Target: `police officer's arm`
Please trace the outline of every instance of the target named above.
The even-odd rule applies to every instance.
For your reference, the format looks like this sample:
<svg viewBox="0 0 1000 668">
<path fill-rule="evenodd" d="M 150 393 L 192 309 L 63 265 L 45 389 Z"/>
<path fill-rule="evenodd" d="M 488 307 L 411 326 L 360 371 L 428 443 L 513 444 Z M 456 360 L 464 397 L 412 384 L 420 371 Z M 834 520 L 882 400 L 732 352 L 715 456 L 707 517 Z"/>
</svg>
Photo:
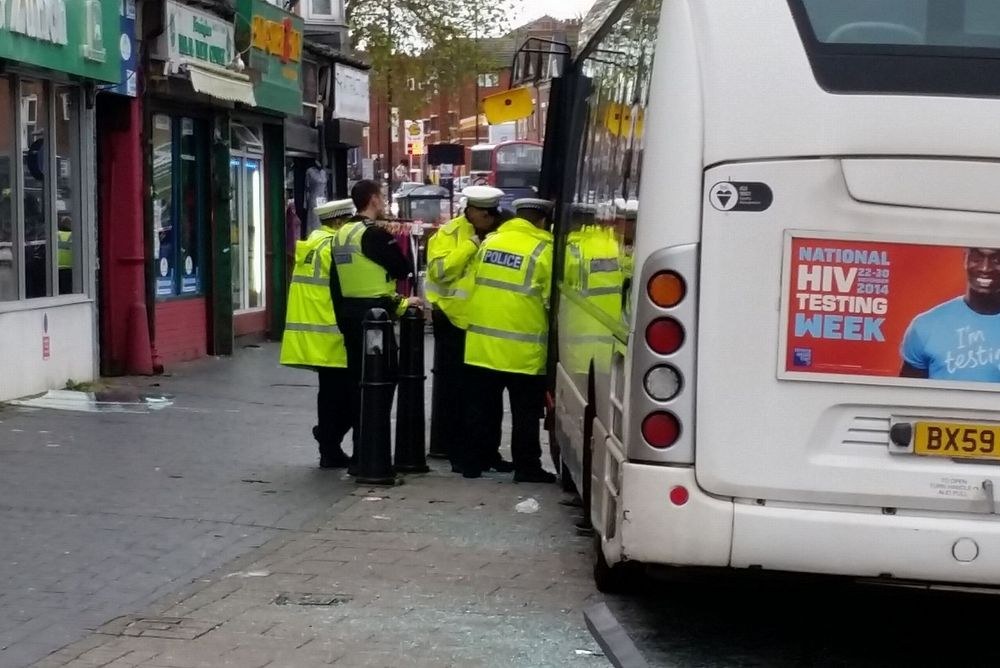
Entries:
<svg viewBox="0 0 1000 668">
<path fill-rule="evenodd" d="M 364 232 L 361 239 L 361 252 L 368 258 L 384 268 L 389 276 L 396 280 L 403 280 L 409 277 L 413 272 L 413 267 L 409 260 L 405 257 L 394 235 L 383 229 L 376 226 L 369 226 Z"/>
<path fill-rule="evenodd" d="M 329 284 L 331 296 L 334 307 L 335 313 L 338 311 L 343 301 L 343 295 L 338 273 L 335 263 L 331 263 L 330 280 Z"/>
<path fill-rule="evenodd" d="M 413 273 L 413 266 L 403 253 L 394 235 L 383 229 L 376 226 L 369 226 L 362 235 L 361 242 L 361 252 L 368 258 L 385 269 L 388 275 L 397 281 L 409 278 Z M 407 308 L 417 298 L 409 299 L 400 295 L 394 295 L 395 315 L 401 316 Z"/>
<path fill-rule="evenodd" d="M 541 293 L 547 309 L 550 304 L 552 275 L 553 265 L 553 247 L 550 243 L 539 257 L 536 266 L 536 271 L 534 279 L 537 288 Z"/>
<path fill-rule="evenodd" d="M 449 285 L 462 278 L 478 250 L 476 243 L 470 239 L 454 243 L 455 238 L 442 239 L 437 243 L 433 244 L 433 248 L 429 248 L 427 261 L 428 265 L 428 277 L 432 282 L 442 285 Z"/>
</svg>

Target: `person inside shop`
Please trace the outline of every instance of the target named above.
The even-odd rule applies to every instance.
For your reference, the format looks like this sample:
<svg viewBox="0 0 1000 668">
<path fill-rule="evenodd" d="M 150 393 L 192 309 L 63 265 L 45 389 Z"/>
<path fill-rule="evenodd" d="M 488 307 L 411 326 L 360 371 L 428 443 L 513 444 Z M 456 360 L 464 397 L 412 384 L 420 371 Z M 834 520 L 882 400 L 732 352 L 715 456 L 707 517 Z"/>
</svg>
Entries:
<svg viewBox="0 0 1000 668">
<path fill-rule="evenodd" d="M 552 483 L 556 477 L 541 467 L 540 421 L 543 416 L 548 337 L 548 310 L 553 257 L 553 238 L 546 228 L 553 203 L 546 200 L 525 199 L 514 202 L 515 210 L 532 217 L 535 222 L 518 216 L 506 221 L 482 243 L 477 254 L 471 295 L 468 300 L 465 357 L 468 402 L 466 425 L 469 447 L 465 457 L 463 475 L 468 479 L 482 476 L 485 453 L 478 450 L 498 439 L 503 425 L 489 410 L 508 390 L 513 423 L 512 448 L 515 481 L 525 483 Z"/>
<path fill-rule="evenodd" d="M 304 241 L 297 242 L 281 350 L 280 363 L 286 366 L 313 370 L 318 373 L 317 422 L 312 431 L 319 448 L 321 469 L 347 468 L 350 458 L 342 451 L 342 441 L 353 425 L 350 412 L 351 380 L 347 367 L 347 355 L 343 337 L 339 330 L 328 285 L 332 271 L 332 245 L 337 231 L 354 213 L 353 202 L 348 199 L 321 204 L 316 210 L 321 226 Z"/>
<path fill-rule="evenodd" d="M 404 297 L 396 292 L 396 282 L 413 277 L 414 269 L 403 253 L 395 236 L 376 222 L 385 218 L 386 205 L 379 185 L 372 180 L 361 180 L 354 187 L 350 195 L 358 212 L 337 232 L 333 242 L 333 254 L 335 270 L 330 272 L 330 292 L 336 316 L 347 349 L 347 364 L 351 387 L 351 414 L 355 447 L 352 462 L 356 463 L 361 407 L 361 384 L 364 352 L 363 320 L 370 309 L 382 308 L 394 319 L 403 314 L 408 306 L 421 306 L 422 300 L 418 297 Z M 389 337 L 390 360 L 396 357 L 396 341 Z"/>
</svg>

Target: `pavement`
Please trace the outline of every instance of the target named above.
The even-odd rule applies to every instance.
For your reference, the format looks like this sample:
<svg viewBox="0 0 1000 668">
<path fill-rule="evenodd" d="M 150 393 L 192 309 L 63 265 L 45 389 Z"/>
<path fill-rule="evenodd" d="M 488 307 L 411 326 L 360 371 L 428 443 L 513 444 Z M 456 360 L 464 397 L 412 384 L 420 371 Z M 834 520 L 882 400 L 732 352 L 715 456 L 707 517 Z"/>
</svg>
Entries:
<svg viewBox="0 0 1000 668">
<path fill-rule="evenodd" d="M 285 369 L 277 364 L 278 345 L 266 344 L 242 348 L 232 359 L 207 359 L 174 368 L 171 376 L 114 381 L 115 386 L 173 395 L 174 406 L 148 414 L 82 413 L 0 406 L 0 598 L 0 668 L 20 668 L 42 659 L 42 665 L 105 665 L 95 660 L 122 645 L 150 643 L 114 665 L 190 666 L 214 662 L 227 651 L 231 665 L 247 666 L 251 645 L 275 665 L 378 665 L 378 655 L 405 646 L 405 637 L 439 648 L 426 665 L 443 665 L 474 650 L 476 635 L 497 646 L 494 656 L 515 656 L 543 637 L 531 629 L 548 629 L 566 640 L 547 649 L 562 658 L 580 648 L 597 648 L 588 638 L 579 608 L 594 593 L 587 575 L 589 564 L 555 486 L 513 485 L 509 475 L 469 482 L 445 472 L 409 477 L 407 485 L 380 493 L 377 503 L 339 471 L 319 471 L 309 430 L 314 421 L 315 378 L 307 372 Z M 109 634 L 108 622 L 130 615 L 179 617 L 220 625 L 193 642 Z M 275 604 L 278 595 L 305 593 L 334 596 L 335 605 Z M 405 624 L 388 644 L 366 642 L 390 619 Z M 520 497 L 529 494 L 541 502 L 541 511 L 530 516 L 513 511 Z M 460 663 L 466 665 L 568 665 L 560 660 L 536 664 L 534 657 L 521 663 Z M 247 621 L 274 615 L 275 624 L 255 625 Z M 519 610 L 507 624 L 497 622 L 510 609 Z M 313 638 L 317 643 L 292 642 L 284 637 Z M 268 570 L 268 576 L 229 575 Z"/>
<path fill-rule="evenodd" d="M 555 485 L 518 485 L 501 473 L 470 481 L 449 473 L 439 461 L 431 473 L 406 476 L 404 485 L 388 488 L 359 486 L 339 471 L 319 471 L 309 431 L 314 420 L 315 378 L 277 365 L 277 345 L 244 347 L 231 359 L 208 359 L 176 368 L 170 377 L 116 380 L 116 386 L 173 395 L 174 406 L 145 414 L 79 413 L 0 406 L 0 668 L 173 668 L 392 667 L 531 668 L 608 666 L 584 625 L 583 608 L 604 600 L 653 668 L 865 668 L 939 666 L 975 668 L 1000 665 L 1000 646 L 994 641 L 996 597 L 875 587 L 843 580 L 742 573 L 656 572 L 627 596 L 602 596 L 592 587 L 590 541 L 573 533 L 578 514 Z M 536 512 L 518 512 L 529 500 L 537 502 Z"/>
</svg>

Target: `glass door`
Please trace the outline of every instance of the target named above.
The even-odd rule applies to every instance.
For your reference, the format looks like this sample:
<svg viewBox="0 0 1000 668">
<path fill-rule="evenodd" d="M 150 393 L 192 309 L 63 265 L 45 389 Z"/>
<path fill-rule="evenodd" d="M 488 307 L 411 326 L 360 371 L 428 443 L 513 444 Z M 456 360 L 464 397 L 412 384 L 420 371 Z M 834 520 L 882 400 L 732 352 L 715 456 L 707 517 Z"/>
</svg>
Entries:
<svg viewBox="0 0 1000 668">
<path fill-rule="evenodd" d="M 245 158 L 244 163 L 243 182 L 245 203 L 242 223 L 245 233 L 243 237 L 245 241 L 245 264 L 246 308 L 251 310 L 264 308 L 264 281 L 265 261 L 263 224 L 264 202 L 262 182 L 262 161 L 256 158 Z"/>
<path fill-rule="evenodd" d="M 231 250 L 230 257 L 232 269 L 232 289 L 233 307 L 236 312 L 244 309 L 244 271 L 241 220 L 241 213 L 243 206 L 243 201 L 241 194 L 242 157 L 233 156 L 230 161 L 230 174 Z"/>
</svg>

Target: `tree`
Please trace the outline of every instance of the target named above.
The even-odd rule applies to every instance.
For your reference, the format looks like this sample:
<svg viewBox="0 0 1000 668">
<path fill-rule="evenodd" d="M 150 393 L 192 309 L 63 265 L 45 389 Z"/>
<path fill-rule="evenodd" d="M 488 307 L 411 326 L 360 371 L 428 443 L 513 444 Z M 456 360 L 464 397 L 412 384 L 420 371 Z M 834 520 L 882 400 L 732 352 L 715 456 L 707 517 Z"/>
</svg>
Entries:
<svg viewBox="0 0 1000 668">
<path fill-rule="evenodd" d="M 436 90 L 461 90 L 461 86 L 483 70 L 496 69 L 497 64 L 491 62 L 479 44 L 479 38 L 495 37 L 506 32 L 515 4 L 513 0 L 385 0 L 347 0 L 345 4 L 348 22 L 352 32 L 352 46 L 366 54 L 372 65 L 370 80 L 374 91 L 383 94 L 390 93 L 394 106 L 399 107 L 404 117 L 416 113 Z"/>
</svg>

